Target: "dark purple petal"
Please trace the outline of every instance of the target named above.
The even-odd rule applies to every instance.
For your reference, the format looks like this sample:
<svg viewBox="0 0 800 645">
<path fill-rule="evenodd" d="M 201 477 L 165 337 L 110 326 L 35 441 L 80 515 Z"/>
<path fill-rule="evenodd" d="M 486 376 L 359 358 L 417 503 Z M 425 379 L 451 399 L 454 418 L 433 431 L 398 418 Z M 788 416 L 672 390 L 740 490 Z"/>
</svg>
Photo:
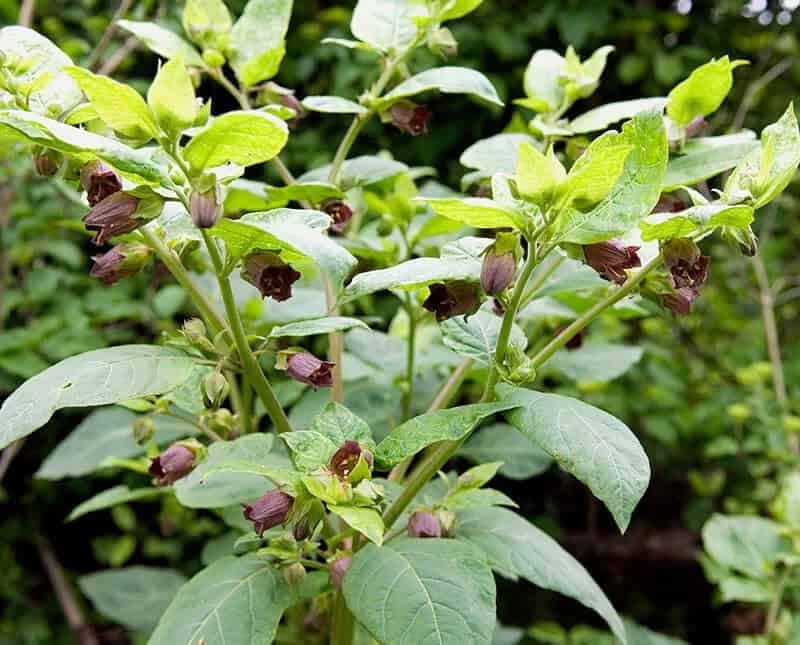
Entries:
<svg viewBox="0 0 800 645">
<path fill-rule="evenodd" d="M 351 440 L 346 440 L 338 450 L 334 454 L 330 462 L 330 468 L 332 472 L 342 479 L 346 479 L 349 474 L 351 473 L 358 463 L 362 450 L 358 442 Z"/>
<path fill-rule="evenodd" d="M 322 360 L 307 352 L 299 352 L 288 358 L 287 365 L 287 374 L 294 379 L 312 386 L 316 389 L 319 387 L 331 387 L 333 379 L 332 369 L 335 365 L 334 363 Z"/>
<path fill-rule="evenodd" d="M 85 225 L 88 230 L 96 233 L 93 242 L 97 245 L 101 245 L 113 237 L 131 232 L 143 224 L 146 220 L 133 217 L 139 205 L 139 199 L 124 192 L 116 192 L 94 205 L 83 219 Z"/>
<path fill-rule="evenodd" d="M 214 189 L 202 193 L 197 191 L 193 191 L 190 198 L 191 216 L 193 223 L 199 228 L 210 228 L 214 226 L 219 219 L 222 213 L 222 205 L 217 198 L 217 191 Z"/>
<path fill-rule="evenodd" d="M 178 444 L 174 444 L 158 456 L 151 459 L 151 463 L 149 469 L 149 473 L 157 478 L 157 486 L 163 486 L 169 485 L 189 474 L 194 466 L 195 455 L 193 451 L 182 445 Z"/>
<path fill-rule="evenodd" d="M 329 570 L 331 582 L 335 589 L 340 590 L 342 586 L 343 579 L 352 562 L 352 556 L 343 556 L 336 559 L 330 566 Z"/>
<path fill-rule="evenodd" d="M 353 211 L 348 204 L 341 200 L 328 200 L 322 204 L 322 210 L 331 217 L 332 221 L 330 231 L 336 234 L 342 234 L 353 215 Z"/>
<path fill-rule="evenodd" d="M 485 293 L 489 295 L 496 295 L 503 292 L 511 283 L 514 277 L 516 270 L 516 259 L 513 253 L 509 253 L 498 255 L 491 250 L 484 255 L 480 277 L 481 285 Z"/>
<path fill-rule="evenodd" d="M 665 263 L 669 270 L 671 283 L 674 288 L 679 289 L 686 287 L 697 289 L 704 284 L 707 278 L 710 258 L 702 255 L 700 250 L 693 241 L 686 239 L 676 239 L 669 242 L 665 245 L 663 250 Z"/>
<path fill-rule="evenodd" d="M 417 511 L 409 517 L 407 529 L 409 537 L 426 538 L 439 538 L 442 534 L 442 529 L 439 520 L 431 513 L 424 511 Z"/>
<path fill-rule="evenodd" d="M 618 284 L 623 284 L 628 276 L 624 270 L 641 266 L 641 261 L 637 253 L 640 247 L 636 246 L 627 246 L 619 240 L 610 240 L 602 242 L 583 246 L 584 255 L 586 262 L 605 279 L 616 282 Z"/>
<path fill-rule="evenodd" d="M 242 274 L 245 279 L 258 288 L 263 297 L 269 297 L 279 302 L 289 299 L 292 294 L 291 285 L 301 277 L 300 273 L 295 270 L 288 264 L 282 261 L 276 253 L 264 252 L 249 255 L 245 260 Z"/>
<path fill-rule="evenodd" d="M 244 518 L 254 523 L 254 529 L 260 538 L 266 530 L 286 522 L 293 503 L 293 497 L 282 491 L 276 489 L 270 491 L 251 504 L 243 504 L 244 512 Z"/>
<path fill-rule="evenodd" d="M 480 299 L 476 285 L 468 282 L 451 282 L 449 283 L 436 283 L 429 286 L 429 297 L 422 303 L 425 309 L 435 314 L 437 321 L 441 322 L 449 318 L 460 315 L 469 315 L 475 313 L 480 306 Z"/>
<path fill-rule="evenodd" d="M 691 311 L 691 307 L 694 300 L 699 296 L 699 292 L 695 289 L 691 287 L 684 287 L 678 289 L 674 292 L 663 296 L 662 301 L 664 306 L 669 309 L 677 316 L 681 316 L 688 315 Z"/>
<path fill-rule="evenodd" d="M 417 105 L 409 101 L 401 101 L 390 107 L 390 114 L 393 124 L 402 131 L 413 136 L 417 136 L 428 133 L 427 124 L 433 112 L 423 105 Z"/>
<path fill-rule="evenodd" d="M 122 179 L 116 171 L 102 161 L 97 160 L 85 164 L 81 170 L 80 175 L 80 181 L 82 188 L 86 191 L 88 203 L 93 206 L 99 203 L 111 195 L 122 190 Z"/>
</svg>

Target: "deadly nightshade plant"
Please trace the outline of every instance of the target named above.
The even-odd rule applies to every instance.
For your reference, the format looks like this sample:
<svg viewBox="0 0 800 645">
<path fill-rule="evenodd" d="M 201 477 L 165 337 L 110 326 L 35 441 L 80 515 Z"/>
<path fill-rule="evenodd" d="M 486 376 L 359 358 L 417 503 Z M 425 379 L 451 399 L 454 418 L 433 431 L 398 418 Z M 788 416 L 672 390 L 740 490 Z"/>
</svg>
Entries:
<svg viewBox="0 0 800 645">
<path fill-rule="evenodd" d="M 375 78 L 357 100 L 334 96 L 296 97 L 270 80 L 280 71 L 292 0 L 251 0 L 236 21 L 221 0 L 188 0 L 183 15 L 184 37 L 151 23 L 118 23 L 163 59 L 145 99 L 130 87 L 76 66 L 46 38 L 20 26 L 0 29 L 0 137 L 30 152 L 37 170 L 86 191 L 86 226 L 99 250 L 92 273 L 110 285 L 157 258 L 191 298 L 197 315 L 156 345 L 125 345 L 70 357 L 27 381 L 0 407 L 0 448 L 43 427 L 60 408 L 120 404 L 132 408 L 130 425 L 142 451 L 114 463 L 141 476 L 141 489 L 108 491 L 90 501 L 93 511 L 145 497 L 152 485 L 187 507 L 216 509 L 240 535 L 229 554 L 210 563 L 179 590 L 148 641 L 152 645 L 267 643 L 285 633 L 323 632 L 332 644 L 490 644 L 496 623 L 494 574 L 525 580 L 576 599 L 602 616 L 620 642 L 627 642 L 623 622 L 586 570 L 552 539 L 514 511 L 515 502 L 487 485 L 502 467 L 505 425 L 479 428 L 500 415 L 528 441 L 531 477 L 552 461 L 587 485 L 624 531 L 649 482 L 650 465 L 634 434 L 620 420 L 580 400 L 547 392 L 538 373 L 556 369 L 566 378 L 581 378 L 581 354 L 598 348 L 574 342 L 598 316 L 650 312 L 642 297 L 683 315 L 700 296 L 709 266 L 697 243 L 717 231 L 744 251 L 754 252 L 753 216 L 785 189 L 800 162 L 800 137 L 793 107 L 760 134 L 697 138 L 702 123 L 727 97 L 736 65 L 726 57 L 701 66 L 667 96 L 617 102 L 572 117 L 573 105 L 595 91 L 613 48 L 603 47 L 582 61 L 574 50 L 534 52 L 525 74 L 524 97 L 515 101 L 529 121 L 529 133 L 498 135 L 471 145 L 460 159 L 470 170 L 459 194 L 433 182 L 417 186 L 418 173 L 388 155 L 349 157 L 362 128 L 376 116 L 397 136 L 422 136 L 436 125 L 436 93 L 455 94 L 472 110 L 503 105 L 490 81 L 476 70 L 446 65 L 410 74 L 418 47 L 452 55 L 457 44 L 444 24 L 473 12 L 481 0 L 358 0 L 350 23 L 354 40 L 326 39 L 333 46 L 363 50 L 375 58 Z M 313 127 L 312 112 L 352 118 L 328 166 L 294 176 L 279 158 L 293 128 Z M 196 93 L 192 77 L 207 76 L 233 95 L 241 109 L 217 115 Z M 441 472 L 457 453 L 475 461 L 474 440 L 491 431 L 494 460 L 458 474 Z M 526 330 L 546 301 L 558 305 L 559 323 L 551 337 L 528 337 Z M 399 306 L 385 333 L 367 327 L 374 319 L 373 294 L 384 293 Z M 246 168 L 270 163 L 287 185 L 274 186 L 241 179 Z M 614 376 L 634 364 L 629 346 L 604 344 Z M 158 427 L 167 418 L 189 439 L 166 448 Z M 481 400 L 454 406 L 467 379 L 483 387 Z M 731 170 L 714 199 L 692 187 Z M 731 147 L 712 168 L 703 152 Z M 450 370 L 434 391 L 430 385 L 435 370 Z M 573 310 L 568 296 L 580 290 L 585 305 Z M 380 395 L 363 404 L 364 387 Z"/>
</svg>

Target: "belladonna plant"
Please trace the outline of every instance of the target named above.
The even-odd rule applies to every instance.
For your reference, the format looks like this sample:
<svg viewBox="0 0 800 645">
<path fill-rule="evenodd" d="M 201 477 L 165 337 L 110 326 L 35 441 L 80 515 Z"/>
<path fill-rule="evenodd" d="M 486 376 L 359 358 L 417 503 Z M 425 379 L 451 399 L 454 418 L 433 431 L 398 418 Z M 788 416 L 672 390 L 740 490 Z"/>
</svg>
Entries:
<svg viewBox="0 0 800 645">
<path fill-rule="evenodd" d="M 13 106 L 0 109 L 3 140 L 29 149 L 39 171 L 86 192 L 86 232 L 102 247 L 90 272 L 110 284 L 163 264 L 192 304 L 195 317 L 170 329 L 153 345 L 123 345 L 72 356 L 26 381 L 0 408 L 0 449 L 43 427 L 60 408 L 122 404 L 137 411 L 132 430 L 141 450 L 112 461 L 136 487 L 102 493 L 89 504 L 94 510 L 163 494 L 171 505 L 215 509 L 236 532 L 225 553 L 182 585 L 150 637 L 150 645 L 289 642 L 303 632 L 332 643 L 490 645 L 496 625 L 495 574 L 522 579 L 576 599 L 599 614 L 620 642 L 627 642 L 622 619 L 583 567 L 554 540 L 515 511 L 513 500 L 487 485 L 520 444 L 585 483 L 624 532 L 650 480 L 650 464 L 634 433 L 619 419 L 575 397 L 552 394 L 541 374 L 570 362 L 579 377 L 595 340 L 584 333 L 597 318 L 618 318 L 621 309 L 673 321 L 667 310 L 705 316 L 700 294 L 713 280 L 705 244 L 717 234 L 732 242 L 731 253 L 756 253 L 754 218 L 785 189 L 800 162 L 800 134 L 792 107 L 747 144 L 730 147 L 713 177 L 694 156 L 726 144 L 724 136 L 690 140 L 726 98 L 739 62 L 724 57 L 701 66 L 664 97 L 623 101 L 582 113 L 576 102 L 593 95 L 613 48 L 604 47 L 582 59 L 575 50 L 533 52 L 522 88 L 513 88 L 516 132 L 473 143 L 462 159 L 470 168 L 458 191 L 421 183 L 426 174 L 383 151 L 353 157 L 351 152 L 364 126 L 386 127 L 382 139 L 390 143 L 411 134 L 425 147 L 440 100 L 461 106 L 465 116 L 485 107 L 501 132 L 501 101 L 490 80 L 477 70 L 445 65 L 416 73 L 414 51 L 427 47 L 439 56 L 457 49 L 450 22 L 464 19 L 481 1 L 358 0 L 351 21 L 352 40 L 329 38 L 329 47 L 357 48 L 375 60 L 374 74 L 356 101 L 334 96 L 297 97 L 271 80 L 279 72 L 291 11 L 291 0 L 252 0 L 236 20 L 220 0 L 189 0 L 184 10 L 182 37 L 154 24 L 121 20 L 116 24 L 162 58 L 144 99 L 134 88 L 76 66 L 46 38 L 20 26 L 0 29 L 0 81 Z M 323 168 L 287 168 L 279 154 L 325 113 L 351 120 Z M 195 92 L 216 82 L 239 107 L 222 113 Z M 553 303 L 568 314 L 550 336 L 530 316 Z M 493 424 L 492 460 L 478 455 L 469 439 Z M 176 417 L 187 437 L 164 449 L 161 422 Z M 260 184 L 261 164 L 269 164 L 286 186 Z M 617 374 L 631 367 L 627 351 L 608 357 Z M 450 460 L 457 452 L 477 464 L 459 475 Z M 714 192 L 694 188 L 709 181 Z"/>
</svg>

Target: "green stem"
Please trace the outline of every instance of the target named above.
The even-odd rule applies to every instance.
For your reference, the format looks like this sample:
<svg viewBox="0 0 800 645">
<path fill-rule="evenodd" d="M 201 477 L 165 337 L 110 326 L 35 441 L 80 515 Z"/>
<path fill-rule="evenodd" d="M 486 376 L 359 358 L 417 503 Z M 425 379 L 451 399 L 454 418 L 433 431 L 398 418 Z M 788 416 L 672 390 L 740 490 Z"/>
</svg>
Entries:
<svg viewBox="0 0 800 645">
<path fill-rule="evenodd" d="M 238 88 L 225 76 L 223 71 L 219 68 L 208 68 L 209 75 L 227 90 L 237 101 L 243 110 L 247 110 L 251 109 L 251 105 L 245 93 Z"/>
<path fill-rule="evenodd" d="M 187 291 L 212 334 L 216 334 L 226 328 L 225 320 L 215 309 L 204 293 L 196 286 L 176 254 L 165 245 L 158 235 L 147 227 L 142 227 L 140 232 L 146 243 L 156 254 L 180 285 Z"/>
<path fill-rule="evenodd" d="M 343 594 L 340 590 L 336 595 L 332 620 L 332 627 L 330 639 L 330 645 L 352 645 L 353 641 L 354 624 L 352 615 L 346 605 Z"/>
<path fill-rule="evenodd" d="M 411 295 L 407 293 L 406 302 L 406 309 L 409 320 L 407 349 L 406 376 L 407 388 L 404 394 L 403 403 L 403 420 L 405 421 L 411 417 L 413 400 L 414 400 L 414 380 L 415 358 L 416 332 L 416 317 L 412 301 Z"/>
<path fill-rule="evenodd" d="M 328 179 L 330 184 L 339 185 L 340 177 L 342 166 L 347 157 L 349 152 L 363 127 L 371 117 L 373 113 L 372 110 L 358 115 L 354 118 L 338 147 L 331 165 Z"/>
<path fill-rule="evenodd" d="M 237 308 L 229 279 L 224 273 L 224 265 L 215 241 L 206 230 L 202 229 L 203 237 L 216 273 L 222 297 L 234 340 L 244 372 L 261 400 L 278 432 L 292 431 L 288 420 L 267 379 L 252 351 L 247 340 L 246 333 Z"/>
<path fill-rule="evenodd" d="M 662 255 L 659 254 L 649 262 L 634 276 L 626 281 L 624 285 L 617 289 L 612 290 L 607 296 L 585 311 L 574 321 L 537 353 L 532 358 L 532 367 L 537 368 L 544 364 L 555 353 L 564 346 L 602 312 L 634 291 L 650 272 L 659 266 L 662 261 Z"/>
<path fill-rule="evenodd" d="M 767 613 L 765 624 L 764 633 L 771 642 L 770 637 L 775 628 L 782 603 L 784 592 L 791 572 L 791 568 L 787 567 L 778 578 L 775 591 Z"/>
</svg>

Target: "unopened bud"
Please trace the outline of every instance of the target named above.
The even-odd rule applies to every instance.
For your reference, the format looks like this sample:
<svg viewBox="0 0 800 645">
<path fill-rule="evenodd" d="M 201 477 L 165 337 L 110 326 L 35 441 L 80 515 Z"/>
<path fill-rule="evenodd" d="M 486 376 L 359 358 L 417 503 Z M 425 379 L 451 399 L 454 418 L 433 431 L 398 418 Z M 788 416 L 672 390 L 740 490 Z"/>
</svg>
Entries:
<svg viewBox="0 0 800 645">
<path fill-rule="evenodd" d="M 210 228 L 214 226 L 219 219 L 222 213 L 222 205 L 218 197 L 218 192 L 215 187 L 207 191 L 203 192 L 195 190 L 192 193 L 190 198 L 191 216 L 193 223 L 199 228 Z"/>
<path fill-rule="evenodd" d="M 214 69 L 222 67 L 225 63 L 226 59 L 223 53 L 216 49 L 210 48 L 203 49 L 202 55 L 203 61 L 210 67 Z"/>
<path fill-rule="evenodd" d="M 312 354 L 305 352 L 299 352 L 291 355 L 288 359 L 286 365 L 286 369 L 287 375 L 296 380 L 310 385 L 316 389 L 320 387 L 328 387 L 332 386 L 333 378 L 332 370 L 335 364 L 331 362 L 319 359 Z"/>
<path fill-rule="evenodd" d="M 438 519 L 431 513 L 424 511 L 417 511 L 409 517 L 407 529 L 409 537 L 426 538 L 439 538 L 442 534 L 442 528 Z"/>
<path fill-rule="evenodd" d="M 282 491 L 276 489 L 270 491 L 251 504 L 243 504 L 244 512 L 244 518 L 254 523 L 254 531 L 261 537 L 265 530 L 272 528 L 286 522 L 293 503 L 293 497 Z"/>
<path fill-rule="evenodd" d="M 516 271 L 517 261 L 517 256 L 519 252 L 518 241 L 518 235 L 512 234 L 498 233 L 496 241 L 488 247 L 484 253 L 482 268 L 480 276 L 481 285 L 485 293 L 489 295 L 498 295 L 507 289 L 513 280 Z"/>
<path fill-rule="evenodd" d="M 444 26 L 431 32 L 431 34 L 428 38 L 428 47 L 435 53 L 445 58 L 454 57 L 458 51 L 458 43 L 450 30 Z"/>
<path fill-rule="evenodd" d="M 110 250 L 103 254 L 91 257 L 94 263 L 90 271 L 90 275 L 100 279 L 107 285 L 113 284 L 124 278 L 134 275 L 140 271 L 148 262 L 151 254 L 151 249 L 145 245 L 135 242 L 127 242 L 116 245 Z"/>
<path fill-rule="evenodd" d="M 330 577 L 332 585 L 336 590 L 341 590 L 344 576 L 352 563 L 352 556 L 341 556 L 332 563 L 329 568 Z"/>
<path fill-rule="evenodd" d="M 49 177 L 56 174 L 61 166 L 63 158 L 63 155 L 53 150 L 43 149 L 33 155 L 34 167 L 38 175 L 44 177 Z"/>
<path fill-rule="evenodd" d="M 205 407 L 211 409 L 219 408 L 223 401 L 227 398 L 230 391 L 230 386 L 224 375 L 219 371 L 213 371 L 206 375 L 202 382 L 202 393 Z"/>
<path fill-rule="evenodd" d="M 306 569 L 300 562 L 296 562 L 283 569 L 284 578 L 288 584 L 293 585 L 300 584 L 304 579 L 306 575 Z"/>
<path fill-rule="evenodd" d="M 389 111 L 392 124 L 400 130 L 412 136 L 418 136 L 428 133 L 427 124 L 432 114 L 431 110 L 423 105 L 417 105 L 410 101 L 400 101 L 392 106 Z"/>
<path fill-rule="evenodd" d="M 149 469 L 150 474 L 157 478 L 157 486 L 163 486 L 169 485 L 189 474 L 194 466 L 195 454 L 191 449 L 181 444 L 174 444 L 158 456 L 152 459 Z"/>
<path fill-rule="evenodd" d="M 133 433 L 136 443 L 140 445 L 146 445 L 152 438 L 155 431 L 155 425 L 151 416 L 143 416 L 136 419 L 133 426 Z"/>
</svg>

